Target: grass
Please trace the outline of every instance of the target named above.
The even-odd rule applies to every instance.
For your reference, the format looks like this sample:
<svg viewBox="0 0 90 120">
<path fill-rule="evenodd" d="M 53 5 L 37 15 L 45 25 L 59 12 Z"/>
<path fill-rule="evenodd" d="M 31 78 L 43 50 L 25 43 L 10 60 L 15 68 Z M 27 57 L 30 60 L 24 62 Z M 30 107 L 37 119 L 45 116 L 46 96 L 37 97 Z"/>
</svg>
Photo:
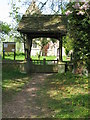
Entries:
<svg viewBox="0 0 90 120">
<path fill-rule="evenodd" d="M 47 79 L 46 80 L 43 87 L 42 85 L 41 88 L 37 93 L 39 97 L 40 94 L 42 100 L 42 98 L 44 98 L 43 101 L 46 98 L 46 105 L 52 112 L 53 110 L 53 118 L 88 118 L 88 114 L 89 108 L 88 103 L 89 98 L 90 98 L 88 94 L 88 82 L 90 78 L 90 77 L 88 78 L 84 76 L 84 77 L 74 75 L 71 73 L 67 73 L 63 74 L 54 74 Z M 43 102 L 42 101 L 38 101 L 41 102 Z M 41 104 L 40 102 L 39 104 Z"/>
<path fill-rule="evenodd" d="M 16 53 L 16 58 L 15 59 L 18 60 L 24 60 L 25 58 L 25 54 L 23 53 Z M 57 58 L 54 56 L 42 56 L 41 55 L 40 60 L 43 60 L 45 58 L 47 60 L 52 60 Z M 9 56 L 6 52 L 5 57 L 5 59 L 15 60 L 14 59 L 14 53 L 9 53 Z M 32 59 L 34 59 L 38 60 L 38 56 L 31 56 Z"/>
<path fill-rule="evenodd" d="M 23 53 L 16 53 L 16 58 L 15 59 L 18 60 L 25 60 L 25 54 Z M 40 56 L 40 60 L 43 60 L 45 58 L 47 60 L 54 60 L 58 57 L 54 56 Z M 14 54 L 15 53 L 8 53 L 10 54 L 5 53 L 5 59 L 8 60 L 9 59 L 10 60 L 14 60 Z M 31 56 L 32 59 L 38 60 L 38 56 Z M 68 61 L 66 56 L 63 56 L 63 61 Z"/>
<path fill-rule="evenodd" d="M 47 60 L 52 60 L 56 59 L 56 56 L 42 56 L 41 55 L 40 60 L 43 60 L 45 58 Z M 38 60 L 38 56 L 32 56 L 32 59 L 34 59 Z"/>
<path fill-rule="evenodd" d="M 16 53 L 16 55 L 15 59 L 18 60 L 25 60 L 25 56 L 24 53 Z M 8 53 L 10 54 L 5 53 L 5 59 L 8 60 L 9 59 L 10 60 L 14 60 L 14 53 Z"/>
<path fill-rule="evenodd" d="M 23 53 L 16 53 L 16 58 L 15 59 L 18 60 L 25 60 L 25 54 Z M 47 60 L 52 60 L 57 58 L 54 56 L 42 56 L 41 55 L 40 60 L 43 60 L 45 58 Z M 7 54 L 5 54 L 5 59 L 6 59 L 14 60 L 14 55 L 13 53 L 9 53 L 9 55 Z M 38 56 L 31 56 L 32 59 L 34 59 L 38 60 Z"/>
<path fill-rule="evenodd" d="M 12 99 L 14 95 L 16 95 L 17 92 L 21 91 L 26 84 L 30 81 L 30 78 L 28 78 L 28 75 L 24 73 L 22 73 L 17 70 L 12 70 L 8 68 L 6 69 L 2 69 L 2 95 L 3 103 L 7 103 L 6 102 L 11 100 Z"/>
</svg>

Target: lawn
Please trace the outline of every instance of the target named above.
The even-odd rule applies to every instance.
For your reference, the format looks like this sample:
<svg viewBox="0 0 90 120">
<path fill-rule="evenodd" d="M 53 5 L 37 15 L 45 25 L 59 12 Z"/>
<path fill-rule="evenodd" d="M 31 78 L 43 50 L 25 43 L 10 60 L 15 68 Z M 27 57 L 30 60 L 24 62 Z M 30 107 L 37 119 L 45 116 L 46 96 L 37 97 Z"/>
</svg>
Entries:
<svg viewBox="0 0 90 120">
<path fill-rule="evenodd" d="M 64 74 L 54 74 L 47 79 L 46 80 L 43 87 L 42 85 L 41 88 L 37 93 L 38 95 L 42 95 L 41 98 L 42 96 L 41 100 L 45 97 L 47 98 L 46 103 L 46 104 L 50 110 L 51 109 L 53 112 L 54 113 L 52 117 L 55 118 L 88 118 L 89 105 L 88 107 L 89 98 L 90 98 L 88 94 L 88 82 L 90 78 L 89 76 L 88 78 L 84 76 L 83 77 L 76 75 L 71 74 L 73 73 L 66 73 Z"/>
<path fill-rule="evenodd" d="M 24 53 L 16 53 L 16 55 L 15 59 L 18 60 L 25 60 L 25 56 Z M 5 53 L 5 59 L 8 60 L 9 59 L 10 60 L 14 60 L 14 53 L 10 53 L 9 51 L 9 54 Z"/>
<path fill-rule="evenodd" d="M 17 94 L 17 92 L 21 91 L 26 84 L 28 84 L 29 80 L 30 82 L 30 78 L 26 73 L 22 73 L 17 70 L 12 70 L 8 68 L 6 69 L 2 69 L 2 94 L 3 104 L 7 102 L 8 101 L 10 101 L 13 97 L 13 96 Z"/>
<path fill-rule="evenodd" d="M 25 60 L 25 54 L 23 53 L 16 53 L 16 58 L 15 59 L 18 60 Z M 54 56 L 42 56 L 41 55 L 40 60 L 43 60 L 45 58 L 47 60 L 52 60 L 57 58 Z M 14 55 L 13 53 L 9 53 L 9 56 L 6 52 L 5 56 L 5 60 L 6 59 L 14 60 Z M 38 56 L 31 56 L 32 59 L 38 60 Z"/>
<path fill-rule="evenodd" d="M 16 58 L 15 59 L 18 60 L 25 60 L 25 54 L 23 53 L 16 53 Z M 54 60 L 58 58 L 55 56 L 40 56 L 40 60 L 43 60 L 45 58 L 47 60 Z M 7 54 L 6 52 L 5 57 L 6 61 L 7 59 L 11 60 L 15 60 L 14 59 L 14 53 L 11 53 Z M 38 56 L 31 56 L 32 59 L 38 60 Z M 63 61 L 68 61 L 66 56 L 63 56 Z"/>
</svg>

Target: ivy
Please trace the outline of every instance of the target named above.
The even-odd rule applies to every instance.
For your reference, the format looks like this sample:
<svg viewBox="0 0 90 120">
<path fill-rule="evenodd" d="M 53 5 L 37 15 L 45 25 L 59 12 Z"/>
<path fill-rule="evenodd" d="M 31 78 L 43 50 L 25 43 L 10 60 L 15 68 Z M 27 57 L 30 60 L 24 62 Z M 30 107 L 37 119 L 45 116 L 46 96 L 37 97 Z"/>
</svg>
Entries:
<svg viewBox="0 0 90 120">
<path fill-rule="evenodd" d="M 90 34 L 89 36 L 90 30 L 89 32 L 90 24 L 90 2 L 88 1 L 84 2 L 72 2 L 74 3 L 70 2 L 67 6 L 67 8 L 65 14 L 67 15 L 69 23 L 68 21 L 68 29 L 69 29 L 68 31 L 70 35 L 71 38 L 73 38 L 73 42 L 72 40 L 73 46 L 74 55 L 74 59 L 73 63 L 74 62 L 77 68 L 77 63 L 82 60 L 85 65 L 86 66 L 89 66 L 89 62 L 88 64 L 89 58 L 89 51 L 90 47 L 89 44 Z M 88 68 L 90 67 L 87 67 Z"/>
</svg>

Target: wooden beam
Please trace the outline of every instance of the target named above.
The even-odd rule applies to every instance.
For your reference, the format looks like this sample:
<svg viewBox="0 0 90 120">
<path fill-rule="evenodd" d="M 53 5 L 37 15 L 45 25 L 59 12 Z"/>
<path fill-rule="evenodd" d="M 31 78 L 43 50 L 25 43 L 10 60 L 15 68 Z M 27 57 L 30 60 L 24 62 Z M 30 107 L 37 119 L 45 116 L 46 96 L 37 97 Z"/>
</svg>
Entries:
<svg viewBox="0 0 90 120">
<path fill-rule="evenodd" d="M 32 58 L 31 57 L 31 51 L 32 43 L 32 39 L 28 34 L 27 37 L 27 42 L 26 40 L 28 48 L 27 55 L 28 53 L 27 58 L 28 59 Z"/>
<path fill-rule="evenodd" d="M 30 59 L 31 57 L 31 53 L 32 43 L 32 39 L 30 39 Z"/>
<path fill-rule="evenodd" d="M 24 49 L 25 59 L 27 59 L 27 53 L 26 42 L 26 38 L 27 40 L 26 34 L 22 34 L 22 35 L 24 42 Z"/>
<path fill-rule="evenodd" d="M 3 44 L 3 60 L 5 57 L 5 53 L 4 46 L 4 42 Z"/>
<path fill-rule="evenodd" d="M 16 52 L 15 43 L 14 45 L 14 61 L 16 56 Z"/>
<path fill-rule="evenodd" d="M 62 62 L 62 35 L 59 39 L 59 61 Z"/>
</svg>

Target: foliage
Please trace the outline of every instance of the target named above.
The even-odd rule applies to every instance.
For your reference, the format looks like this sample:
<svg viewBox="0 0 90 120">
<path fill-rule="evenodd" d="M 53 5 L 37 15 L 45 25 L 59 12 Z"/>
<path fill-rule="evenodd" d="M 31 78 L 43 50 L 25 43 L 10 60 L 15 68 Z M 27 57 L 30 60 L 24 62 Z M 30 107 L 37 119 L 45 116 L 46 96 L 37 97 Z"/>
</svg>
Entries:
<svg viewBox="0 0 90 120">
<path fill-rule="evenodd" d="M 10 31 L 11 31 L 11 26 L 6 23 L 2 22 L 0 22 L 0 37 L 1 41 L 5 41 L 5 36 L 8 36 Z"/>
<path fill-rule="evenodd" d="M 16 41 L 20 42 L 20 39 L 22 42 L 22 38 L 19 32 L 17 32 L 17 26 L 21 18 L 19 11 L 19 7 L 16 6 L 16 3 L 15 5 L 13 0 L 10 0 L 9 3 L 11 5 L 11 9 L 10 16 L 8 17 L 12 17 L 12 21 L 10 25 L 9 25 L 6 23 L 1 22 L 3 23 L 0 25 L 0 32 L 2 29 L 2 35 L 1 33 L 2 37 L 1 35 L 2 41 L 7 41 L 10 42 L 8 41 L 12 42 L 15 41 L 13 42 L 18 42 Z"/>
<path fill-rule="evenodd" d="M 17 1 L 11 0 L 9 3 L 11 7 L 10 17 L 12 18 L 12 24 L 15 26 L 12 27 L 16 27 L 19 22 L 21 18 L 20 11 L 19 13 L 20 8 L 19 5 L 18 7 L 16 3 L 20 4 L 19 3 L 22 1 L 18 0 Z M 14 25 L 14 24 L 15 24 L 16 25 Z"/>
<path fill-rule="evenodd" d="M 70 35 L 71 38 L 73 38 L 73 45 L 74 55 L 74 59 L 75 67 L 77 67 L 77 63 L 81 61 L 82 61 L 82 64 L 85 64 L 88 68 L 89 64 L 87 61 L 89 60 L 89 48 L 90 50 L 89 41 L 90 35 L 89 31 L 90 23 L 90 2 L 88 1 L 84 2 L 71 2 L 67 5 L 66 14 L 68 17 L 68 31 Z"/>
<path fill-rule="evenodd" d="M 64 37 L 63 40 L 63 45 L 65 49 L 66 54 L 68 55 L 69 51 L 72 50 L 73 50 L 73 39 L 70 38 L 70 35 L 68 35 Z"/>
<path fill-rule="evenodd" d="M 0 25 L 0 32 L 2 32 L 4 34 L 8 34 L 10 31 L 11 30 L 10 25 L 9 25 L 6 23 L 1 22 Z"/>
</svg>

